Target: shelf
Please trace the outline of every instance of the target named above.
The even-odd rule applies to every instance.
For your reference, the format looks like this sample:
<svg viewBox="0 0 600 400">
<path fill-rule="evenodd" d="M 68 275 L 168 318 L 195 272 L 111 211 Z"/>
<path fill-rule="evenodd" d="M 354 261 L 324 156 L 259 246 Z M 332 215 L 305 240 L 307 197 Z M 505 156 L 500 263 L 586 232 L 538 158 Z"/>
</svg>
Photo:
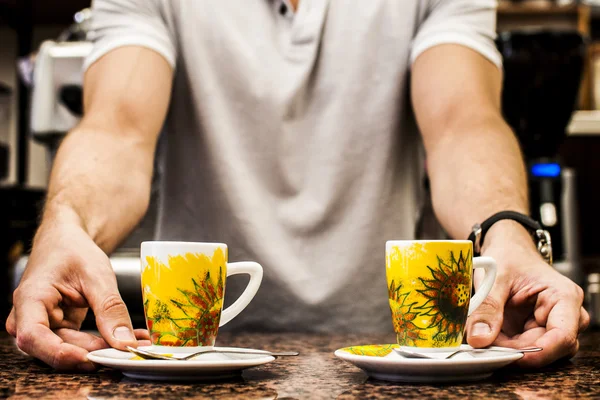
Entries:
<svg viewBox="0 0 600 400">
<path fill-rule="evenodd" d="M 557 5 L 550 3 L 525 2 L 523 3 L 501 2 L 498 6 L 498 30 L 505 30 L 532 28 L 575 29 L 585 36 L 589 36 L 590 30 L 591 6 L 582 4 Z"/>
<path fill-rule="evenodd" d="M 586 8 L 589 6 L 575 4 L 567 5 L 559 5 L 544 3 L 530 3 L 526 2 L 522 3 L 502 2 L 498 5 L 498 14 L 503 15 L 528 15 L 532 16 L 539 15 L 575 15 L 579 13 L 582 8 Z"/>
<path fill-rule="evenodd" d="M 570 123 L 567 128 L 567 132 L 568 136 L 600 136 L 600 111 L 578 111 L 574 112 Z"/>
</svg>

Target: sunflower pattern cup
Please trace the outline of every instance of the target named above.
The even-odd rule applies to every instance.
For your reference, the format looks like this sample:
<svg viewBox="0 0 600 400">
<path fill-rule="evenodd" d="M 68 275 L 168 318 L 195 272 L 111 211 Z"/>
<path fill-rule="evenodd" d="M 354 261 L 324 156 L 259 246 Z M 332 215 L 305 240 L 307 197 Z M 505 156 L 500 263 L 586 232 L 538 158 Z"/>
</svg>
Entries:
<svg viewBox="0 0 600 400">
<path fill-rule="evenodd" d="M 496 276 L 496 262 L 490 257 L 473 257 L 472 243 L 468 241 L 387 241 L 386 246 L 386 272 L 389 303 L 398 345 L 422 350 L 441 350 L 458 347 L 462 342 L 467 317 L 481 304 L 491 289 Z M 476 295 L 471 298 L 473 268 L 484 268 L 485 277 Z"/>
<path fill-rule="evenodd" d="M 141 249 L 142 260 L 141 271 L 141 278 L 143 302 L 148 331 L 153 345 L 178 348 L 214 346 L 219 327 L 227 323 L 241 312 L 250 302 L 259 288 L 262 278 L 262 268 L 259 264 L 251 262 L 227 263 L 228 250 L 226 245 L 213 243 L 163 242 L 143 242 Z M 236 274 L 250 274 L 250 281 L 244 293 L 227 309 L 223 310 L 223 302 L 227 277 Z"/>
</svg>

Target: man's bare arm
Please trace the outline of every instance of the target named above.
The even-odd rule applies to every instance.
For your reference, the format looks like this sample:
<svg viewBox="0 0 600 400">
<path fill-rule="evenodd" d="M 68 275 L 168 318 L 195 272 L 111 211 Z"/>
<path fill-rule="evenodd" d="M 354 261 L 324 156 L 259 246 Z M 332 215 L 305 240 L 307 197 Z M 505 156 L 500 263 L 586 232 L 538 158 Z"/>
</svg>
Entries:
<svg viewBox="0 0 600 400">
<path fill-rule="evenodd" d="M 482 221 L 496 212 L 509 209 L 526 213 L 528 209 L 526 175 L 518 142 L 500 114 L 501 72 L 497 67 L 472 50 L 456 45 L 443 45 L 431 49 L 420 56 L 413 67 L 412 96 L 418 122 L 423 135 L 427 156 L 427 163 L 431 181 L 434 206 L 437 216 L 452 237 L 464 239 L 468 236 L 473 224 Z"/>
<path fill-rule="evenodd" d="M 504 210 L 528 212 L 527 187 L 525 168 L 517 140 L 500 113 L 501 73 L 498 68 L 474 51 L 458 45 L 441 45 L 430 49 L 418 57 L 413 66 L 412 97 L 418 122 L 423 134 L 435 212 L 443 225 L 454 238 L 465 239 L 474 223 L 482 221 L 496 212 Z M 528 367 L 545 365 L 560 358 L 574 355 L 578 348 L 578 334 L 589 324 L 589 316 L 582 307 L 583 293 L 579 287 L 546 264 L 539 255 L 528 232 L 519 224 L 509 221 L 500 221 L 492 226 L 483 243 L 482 254 L 495 258 L 500 266 L 494 286 L 485 301 L 469 318 L 467 324 L 467 341 L 474 347 L 484 347 L 494 343 L 502 346 L 523 347 L 534 345 L 545 349 L 539 353 L 526 355 L 519 363 Z"/>
<path fill-rule="evenodd" d="M 154 154 L 157 139 L 167 111 L 171 90 L 172 70 L 165 60 L 155 52 L 141 47 L 124 47 L 111 52 L 90 67 L 85 77 L 84 104 L 85 115 L 81 123 L 66 137 L 58 152 L 51 175 L 44 221 L 66 218 L 77 220 L 101 248 L 109 252 L 130 232 L 144 215 L 148 207 Z"/>
<path fill-rule="evenodd" d="M 95 63 L 86 74 L 84 88 L 85 115 L 80 125 L 70 132 L 59 149 L 51 175 L 47 203 L 40 227 L 36 234 L 28 264 L 19 286 L 13 294 L 13 308 L 7 322 L 7 331 L 14 336 L 20 349 L 58 369 L 94 370 L 95 366 L 86 359 L 86 352 L 109 346 L 121 349 L 137 345 L 137 339 L 148 339 L 147 331 L 133 331 L 127 309 L 119 293 L 115 276 L 106 253 L 112 251 L 140 220 L 148 205 L 154 153 L 157 140 L 168 106 L 173 72 L 168 63 L 157 53 L 141 47 L 126 47 L 111 51 Z M 89 307 L 93 310 L 101 337 L 78 331 Z"/>
</svg>

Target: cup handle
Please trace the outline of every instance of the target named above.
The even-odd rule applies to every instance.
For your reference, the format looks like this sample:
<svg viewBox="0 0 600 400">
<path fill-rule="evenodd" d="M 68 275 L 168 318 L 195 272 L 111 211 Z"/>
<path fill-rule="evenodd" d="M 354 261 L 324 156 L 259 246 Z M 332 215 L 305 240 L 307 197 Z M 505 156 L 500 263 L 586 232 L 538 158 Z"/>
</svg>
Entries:
<svg viewBox="0 0 600 400">
<path fill-rule="evenodd" d="M 250 280 L 245 290 L 234 303 L 222 311 L 219 327 L 222 326 L 229 322 L 234 318 L 242 311 L 246 308 L 256 294 L 262 281 L 263 274 L 263 270 L 261 265 L 255 262 L 249 262 L 246 261 L 242 262 L 227 263 L 227 277 L 239 274 L 250 274 Z"/>
<path fill-rule="evenodd" d="M 488 295 L 491 290 L 495 280 L 497 272 L 497 266 L 494 258 L 482 256 L 482 257 L 473 257 L 473 268 L 483 268 L 485 272 L 485 276 L 481 285 L 478 289 L 476 294 L 471 299 L 468 311 L 469 316 L 477 309 Z"/>
</svg>

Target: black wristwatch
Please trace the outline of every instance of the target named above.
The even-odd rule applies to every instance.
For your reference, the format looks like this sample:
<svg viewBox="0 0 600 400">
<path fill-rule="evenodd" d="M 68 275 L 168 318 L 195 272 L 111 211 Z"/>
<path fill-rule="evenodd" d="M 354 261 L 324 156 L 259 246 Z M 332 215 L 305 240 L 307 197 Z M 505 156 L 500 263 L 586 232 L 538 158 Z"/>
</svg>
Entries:
<svg viewBox="0 0 600 400">
<path fill-rule="evenodd" d="M 481 223 L 474 225 L 468 239 L 473 242 L 474 250 L 474 255 L 480 255 L 482 245 L 487 232 L 493 224 L 501 220 L 507 219 L 515 221 L 522 225 L 532 233 L 537 245 L 537 249 L 540 254 L 550 266 L 553 262 L 553 257 L 550 233 L 542 227 L 540 223 L 526 215 L 515 211 L 503 211 L 493 215 Z"/>
</svg>

